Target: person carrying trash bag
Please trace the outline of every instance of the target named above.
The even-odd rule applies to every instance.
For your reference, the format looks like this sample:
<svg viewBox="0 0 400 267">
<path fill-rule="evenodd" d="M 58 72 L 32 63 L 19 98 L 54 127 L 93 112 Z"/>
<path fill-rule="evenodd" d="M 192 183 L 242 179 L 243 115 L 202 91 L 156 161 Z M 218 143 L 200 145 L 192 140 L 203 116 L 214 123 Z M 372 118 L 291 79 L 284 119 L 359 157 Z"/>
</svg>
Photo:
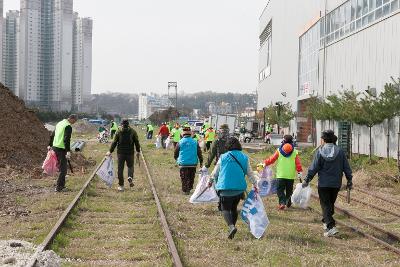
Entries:
<svg viewBox="0 0 400 267">
<path fill-rule="evenodd" d="M 335 145 L 337 138 L 332 130 L 326 130 L 322 132 L 321 141 L 321 145 L 316 152 L 312 163 L 308 170 L 308 172 L 302 184 L 303 188 L 307 187 L 314 176 L 318 173 L 318 191 L 323 217 L 322 221 L 324 230 L 324 237 L 330 237 L 335 235 L 339 232 L 336 228 L 336 223 L 333 217 L 334 213 L 334 207 L 338 193 L 342 185 L 342 179 L 343 173 L 345 174 L 347 181 L 346 189 L 351 190 L 353 186 L 352 179 L 353 177 L 351 168 L 344 152 L 339 147 Z"/>
<path fill-rule="evenodd" d="M 67 172 L 67 167 L 68 161 L 71 157 L 70 146 L 70 142 L 72 133 L 72 129 L 71 125 L 73 125 L 78 119 L 77 115 L 71 114 L 68 118 L 61 121 L 56 125 L 55 129 L 52 133 L 50 137 L 49 145 L 47 146 L 48 150 L 52 149 L 55 153 L 57 157 L 59 170 L 60 172 L 55 190 L 57 192 L 61 192 L 66 190 L 65 185 L 66 176 Z"/>
<path fill-rule="evenodd" d="M 245 177 L 247 175 L 253 186 L 255 192 L 259 192 L 256 185 L 257 181 L 257 174 L 252 171 L 248 156 L 242 152 L 242 148 L 238 139 L 234 137 L 229 137 L 226 143 L 227 152 L 220 157 L 210 177 L 208 185 L 210 188 L 214 182 L 219 198 L 219 209 L 222 213 L 225 220 L 229 228 L 228 235 L 228 239 L 233 239 L 237 231 L 236 225 L 238 217 L 238 212 L 237 207 L 241 199 L 244 199 L 244 193 L 247 189 L 247 185 Z"/>
<path fill-rule="evenodd" d="M 177 145 L 180 141 L 181 139 L 182 129 L 181 131 L 179 123 L 176 123 L 174 128 L 170 131 L 170 136 L 172 139 L 173 145 L 175 149 Z"/>
<path fill-rule="evenodd" d="M 165 122 L 164 122 L 160 128 L 159 131 L 158 135 L 161 136 L 161 143 L 163 148 L 166 149 L 166 145 L 165 141 L 166 141 L 170 133 L 168 128 Z"/>
<path fill-rule="evenodd" d="M 276 177 L 278 181 L 278 185 L 277 192 L 279 204 L 278 207 L 279 210 L 285 210 L 286 208 L 291 206 L 291 196 L 293 192 L 293 186 L 297 170 L 298 177 L 301 178 L 302 168 L 298 152 L 294 147 L 293 142 L 293 137 L 290 135 L 285 135 L 281 145 L 273 155 L 264 161 L 265 165 L 268 166 L 276 162 L 277 161 Z"/>
<path fill-rule="evenodd" d="M 122 126 L 118 130 L 115 135 L 113 142 L 111 145 L 110 149 L 106 154 L 106 156 L 110 156 L 117 147 L 118 167 L 118 178 L 119 182 L 118 191 L 124 191 L 124 180 L 123 175 L 125 163 L 126 163 L 128 170 L 128 181 L 131 187 L 133 187 L 134 163 L 134 154 L 136 149 L 136 156 L 139 163 L 140 147 L 138 136 L 135 130 L 129 126 L 129 122 L 127 119 L 123 119 L 121 124 Z"/>
<path fill-rule="evenodd" d="M 223 154 L 227 152 L 226 145 L 227 140 L 229 137 L 229 126 L 226 124 L 222 124 L 220 127 L 218 134 L 218 138 L 211 144 L 210 152 L 208 156 L 207 162 L 205 164 L 202 168 L 202 171 L 205 172 L 209 169 L 213 161 L 218 162 L 219 157 Z"/>
<path fill-rule="evenodd" d="M 203 158 L 202 153 L 197 141 L 194 140 L 191 136 L 191 131 L 190 127 L 183 127 L 183 138 L 177 144 L 175 148 L 174 154 L 174 158 L 177 162 L 180 169 L 180 174 L 182 185 L 182 192 L 188 196 L 193 188 L 194 180 L 196 173 L 196 167 L 200 161 L 201 166 L 203 162 Z"/>
</svg>

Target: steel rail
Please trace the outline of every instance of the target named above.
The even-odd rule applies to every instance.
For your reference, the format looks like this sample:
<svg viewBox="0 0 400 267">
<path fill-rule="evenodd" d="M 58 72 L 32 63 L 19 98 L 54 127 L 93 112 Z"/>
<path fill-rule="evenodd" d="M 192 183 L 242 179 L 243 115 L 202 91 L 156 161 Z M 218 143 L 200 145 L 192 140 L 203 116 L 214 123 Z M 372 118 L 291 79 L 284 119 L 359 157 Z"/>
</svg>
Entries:
<svg viewBox="0 0 400 267">
<path fill-rule="evenodd" d="M 355 190 L 363 193 L 374 197 L 385 201 L 392 204 L 396 205 L 400 207 L 400 202 L 398 202 L 394 200 L 388 199 L 384 197 L 379 195 L 365 190 L 360 188 L 354 188 Z"/>
<path fill-rule="evenodd" d="M 342 208 L 335 204 L 335 209 L 351 218 L 353 218 L 356 220 L 369 226 L 380 232 L 385 234 L 392 239 L 398 241 L 400 241 L 400 236 L 398 236 L 398 235 L 388 231 L 373 223 L 365 219 L 360 217 L 349 211 L 343 208 Z M 318 195 L 312 194 L 312 197 L 316 199 L 319 199 Z"/>
<path fill-rule="evenodd" d="M 342 226 L 346 227 L 350 229 L 354 232 L 364 237 L 376 242 L 381 245 L 399 255 L 400 255 L 400 249 L 395 247 L 392 245 L 386 242 L 367 233 L 366 233 L 355 227 L 347 224 L 344 222 L 340 220 L 336 219 L 336 223 Z M 320 215 L 322 214 L 318 211 L 310 207 L 310 210 Z"/>
<path fill-rule="evenodd" d="M 178 267 L 182 267 L 183 265 L 180 258 L 178 251 L 176 247 L 167 221 L 159 198 L 156 189 L 145 158 L 143 152 L 141 151 L 140 153 L 143 163 L 149 182 L 151 186 L 152 192 L 157 206 L 158 212 L 160 216 L 160 219 L 167 242 L 169 249 L 171 255 L 173 260 L 174 266 Z"/>
<path fill-rule="evenodd" d="M 359 203 L 373 208 L 380 211 L 393 215 L 400 218 L 400 213 L 399 213 L 385 209 L 379 206 L 357 199 L 353 197 L 352 196 L 351 200 Z M 339 192 L 339 196 L 346 198 L 346 196 L 340 193 Z"/>
<path fill-rule="evenodd" d="M 48 234 L 44 240 L 37 248 L 35 252 L 26 266 L 29 267 L 33 267 L 36 263 L 38 255 L 49 248 L 50 245 L 64 224 L 67 218 L 70 214 L 81 198 L 91 182 L 99 168 L 101 167 L 104 162 L 106 158 L 105 157 L 95 169 L 73 200 L 65 210 L 61 216 Z"/>
</svg>

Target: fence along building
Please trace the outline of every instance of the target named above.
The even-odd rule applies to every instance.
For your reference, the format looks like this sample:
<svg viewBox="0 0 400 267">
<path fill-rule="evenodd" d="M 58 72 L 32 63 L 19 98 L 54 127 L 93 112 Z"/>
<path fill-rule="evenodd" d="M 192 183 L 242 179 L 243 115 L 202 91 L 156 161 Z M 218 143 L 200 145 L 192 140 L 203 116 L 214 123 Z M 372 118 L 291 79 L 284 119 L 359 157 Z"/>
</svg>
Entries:
<svg viewBox="0 0 400 267">
<path fill-rule="evenodd" d="M 340 90 L 351 89 L 361 92 L 374 87 L 378 96 L 384 89 L 384 85 L 391 81 L 391 75 L 396 79 L 400 76 L 400 9 L 399 0 L 366 0 L 302 1 L 302 8 L 297 4 L 287 0 L 271 0 L 260 18 L 261 29 L 265 28 L 271 20 L 272 26 L 272 55 L 270 76 L 259 82 L 259 109 L 273 101 L 281 100 L 279 92 L 287 90 L 288 99 L 298 111 L 297 123 L 293 126 L 297 129 L 299 141 L 307 141 L 308 136 L 313 135 L 318 143 L 321 130 L 328 128 L 334 128 L 337 133 L 346 131 L 346 125 L 336 122 L 314 122 L 310 119 L 305 117 L 304 112 L 307 106 L 307 100 L 312 96 L 325 97 L 332 94 L 337 94 Z M 398 118 L 389 122 L 384 123 L 373 128 L 372 149 L 374 154 L 382 157 L 387 156 L 387 149 L 389 145 L 389 156 L 397 158 L 397 134 L 400 127 Z M 352 137 L 352 148 L 354 153 L 369 154 L 369 131 L 367 127 L 355 126 Z M 268 59 L 263 52 L 263 45 L 260 49 L 260 70 Z M 284 23 L 279 21 L 283 13 L 285 18 L 293 17 Z M 295 49 L 286 54 L 284 50 L 290 48 Z M 281 66 L 288 65 L 287 69 Z M 275 37 L 280 34 L 285 36 Z M 281 86 L 278 81 L 283 81 Z"/>
</svg>

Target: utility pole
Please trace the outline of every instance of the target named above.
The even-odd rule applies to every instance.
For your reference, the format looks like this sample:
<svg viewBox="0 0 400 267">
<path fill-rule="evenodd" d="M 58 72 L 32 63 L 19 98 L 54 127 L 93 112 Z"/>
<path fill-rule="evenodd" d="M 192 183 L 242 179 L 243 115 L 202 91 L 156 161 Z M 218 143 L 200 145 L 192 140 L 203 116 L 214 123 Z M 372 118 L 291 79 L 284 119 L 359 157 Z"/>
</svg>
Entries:
<svg viewBox="0 0 400 267">
<path fill-rule="evenodd" d="M 264 106 L 263 111 L 263 123 L 264 121 L 263 128 L 263 132 L 262 130 L 263 134 L 263 137 L 265 137 L 266 133 L 266 109 Z"/>
<path fill-rule="evenodd" d="M 284 104 L 280 101 L 278 102 L 276 102 L 275 105 L 276 105 L 278 109 L 277 110 L 277 115 L 278 121 L 277 119 L 278 124 L 277 122 L 278 130 L 278 134 L 280 134 L 280 123 L 281 109 L 283 105 Z"/>
</svg>

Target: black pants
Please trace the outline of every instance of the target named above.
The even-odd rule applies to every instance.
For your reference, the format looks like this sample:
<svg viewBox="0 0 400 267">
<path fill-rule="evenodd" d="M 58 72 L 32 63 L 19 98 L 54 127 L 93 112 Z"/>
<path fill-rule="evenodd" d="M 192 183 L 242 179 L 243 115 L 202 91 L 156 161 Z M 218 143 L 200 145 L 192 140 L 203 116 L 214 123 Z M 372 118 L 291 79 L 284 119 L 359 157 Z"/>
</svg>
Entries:
<svg viewBox="0 0 400 267">
<path fill-rule="evenodd" d="M 278 184 L 277 193 L 280 205 L 286 205 L 290 206 L 291 204 L 291 196 L 293 192 L 293 188 L 294 180 L 290 179 L 284 179 L 278 178 Z"/>
<path fill-rule="evenodd" d="M 221 210 L 225 220 L 228 226 L 232 225 L 236 225 L 236 223 L 238 218 L 238 214 L 237 207 L 242 197 L 242 194 L 234 196 L 220 196 L 220 197 L 219 209 Z"/>
<path fill-rule="evenodd" d="M 328 229 L 334 228 L 336 224 L 334 218 L 333 220 L 334 211 L 334 207 L 337 197 L 338 193 L 340 189 L 338 188 L 330 188 L 318 187 L 318 191 L 320 203 L 323 215 L 323 217 L 322 222 L 326 224 Z"/>
<path fill-rule="evenodd" d="M 134 154 L 118 154 L 118 175 L 119 185 L 122 186 L 124 185 L 124 178 L 123 176 L 125 164 L 125 161 L 128 169 L 128 177 L 132 177 L 133 179 L 134 167 L 133 169 L 134 161 Z"/>
<path fill-rule="evenodd" d="M 153 135 L 153 131 L 148 131 L 147 135 L 147 139 L 152 139 Z"/>
<path fill-rule="evenodd" d="M 166 145 L 165 142 L 168 137 L 169 136 L 161 136 L 161 138 L 162 148 L 166 149 Z"/>
<path fill-rule="evenodd" d="M 178 143 L 178 142 L 173 141 L 173 145 L 174 149 L 175 149 Z"/>
<path fill-rule="evenodd" d="M 111 139 L 113 139 L 116 132 L 116 130 L 111 130 Z"/>
<path fill-rule="evenodd" d="M 58 161 L 58 165 L 60 173 L 57 182 L 57 189 L 61 190 L 62 189 L 65 187 L 65 179 L 67 172 L 67 166 L 66 151 L 63 149 L 53 148 L 53 149 L 56 154 Z"/>
<path fill-rule="evenodd" d="M 182 184 L 182 191 L 186 193 L 190 192 L 193 188 L 195 175 L 196 173 L 196 167 L 183 167 L 181 168 L 180 169 L 180 176 Z"/>
<path fill-rule="evenodd" d="M 212 142 L 213 141 L 208 141 L 207 140 L 206 145 L 205 151 L 211 150 L 210 149 Z"/>
</svg>

